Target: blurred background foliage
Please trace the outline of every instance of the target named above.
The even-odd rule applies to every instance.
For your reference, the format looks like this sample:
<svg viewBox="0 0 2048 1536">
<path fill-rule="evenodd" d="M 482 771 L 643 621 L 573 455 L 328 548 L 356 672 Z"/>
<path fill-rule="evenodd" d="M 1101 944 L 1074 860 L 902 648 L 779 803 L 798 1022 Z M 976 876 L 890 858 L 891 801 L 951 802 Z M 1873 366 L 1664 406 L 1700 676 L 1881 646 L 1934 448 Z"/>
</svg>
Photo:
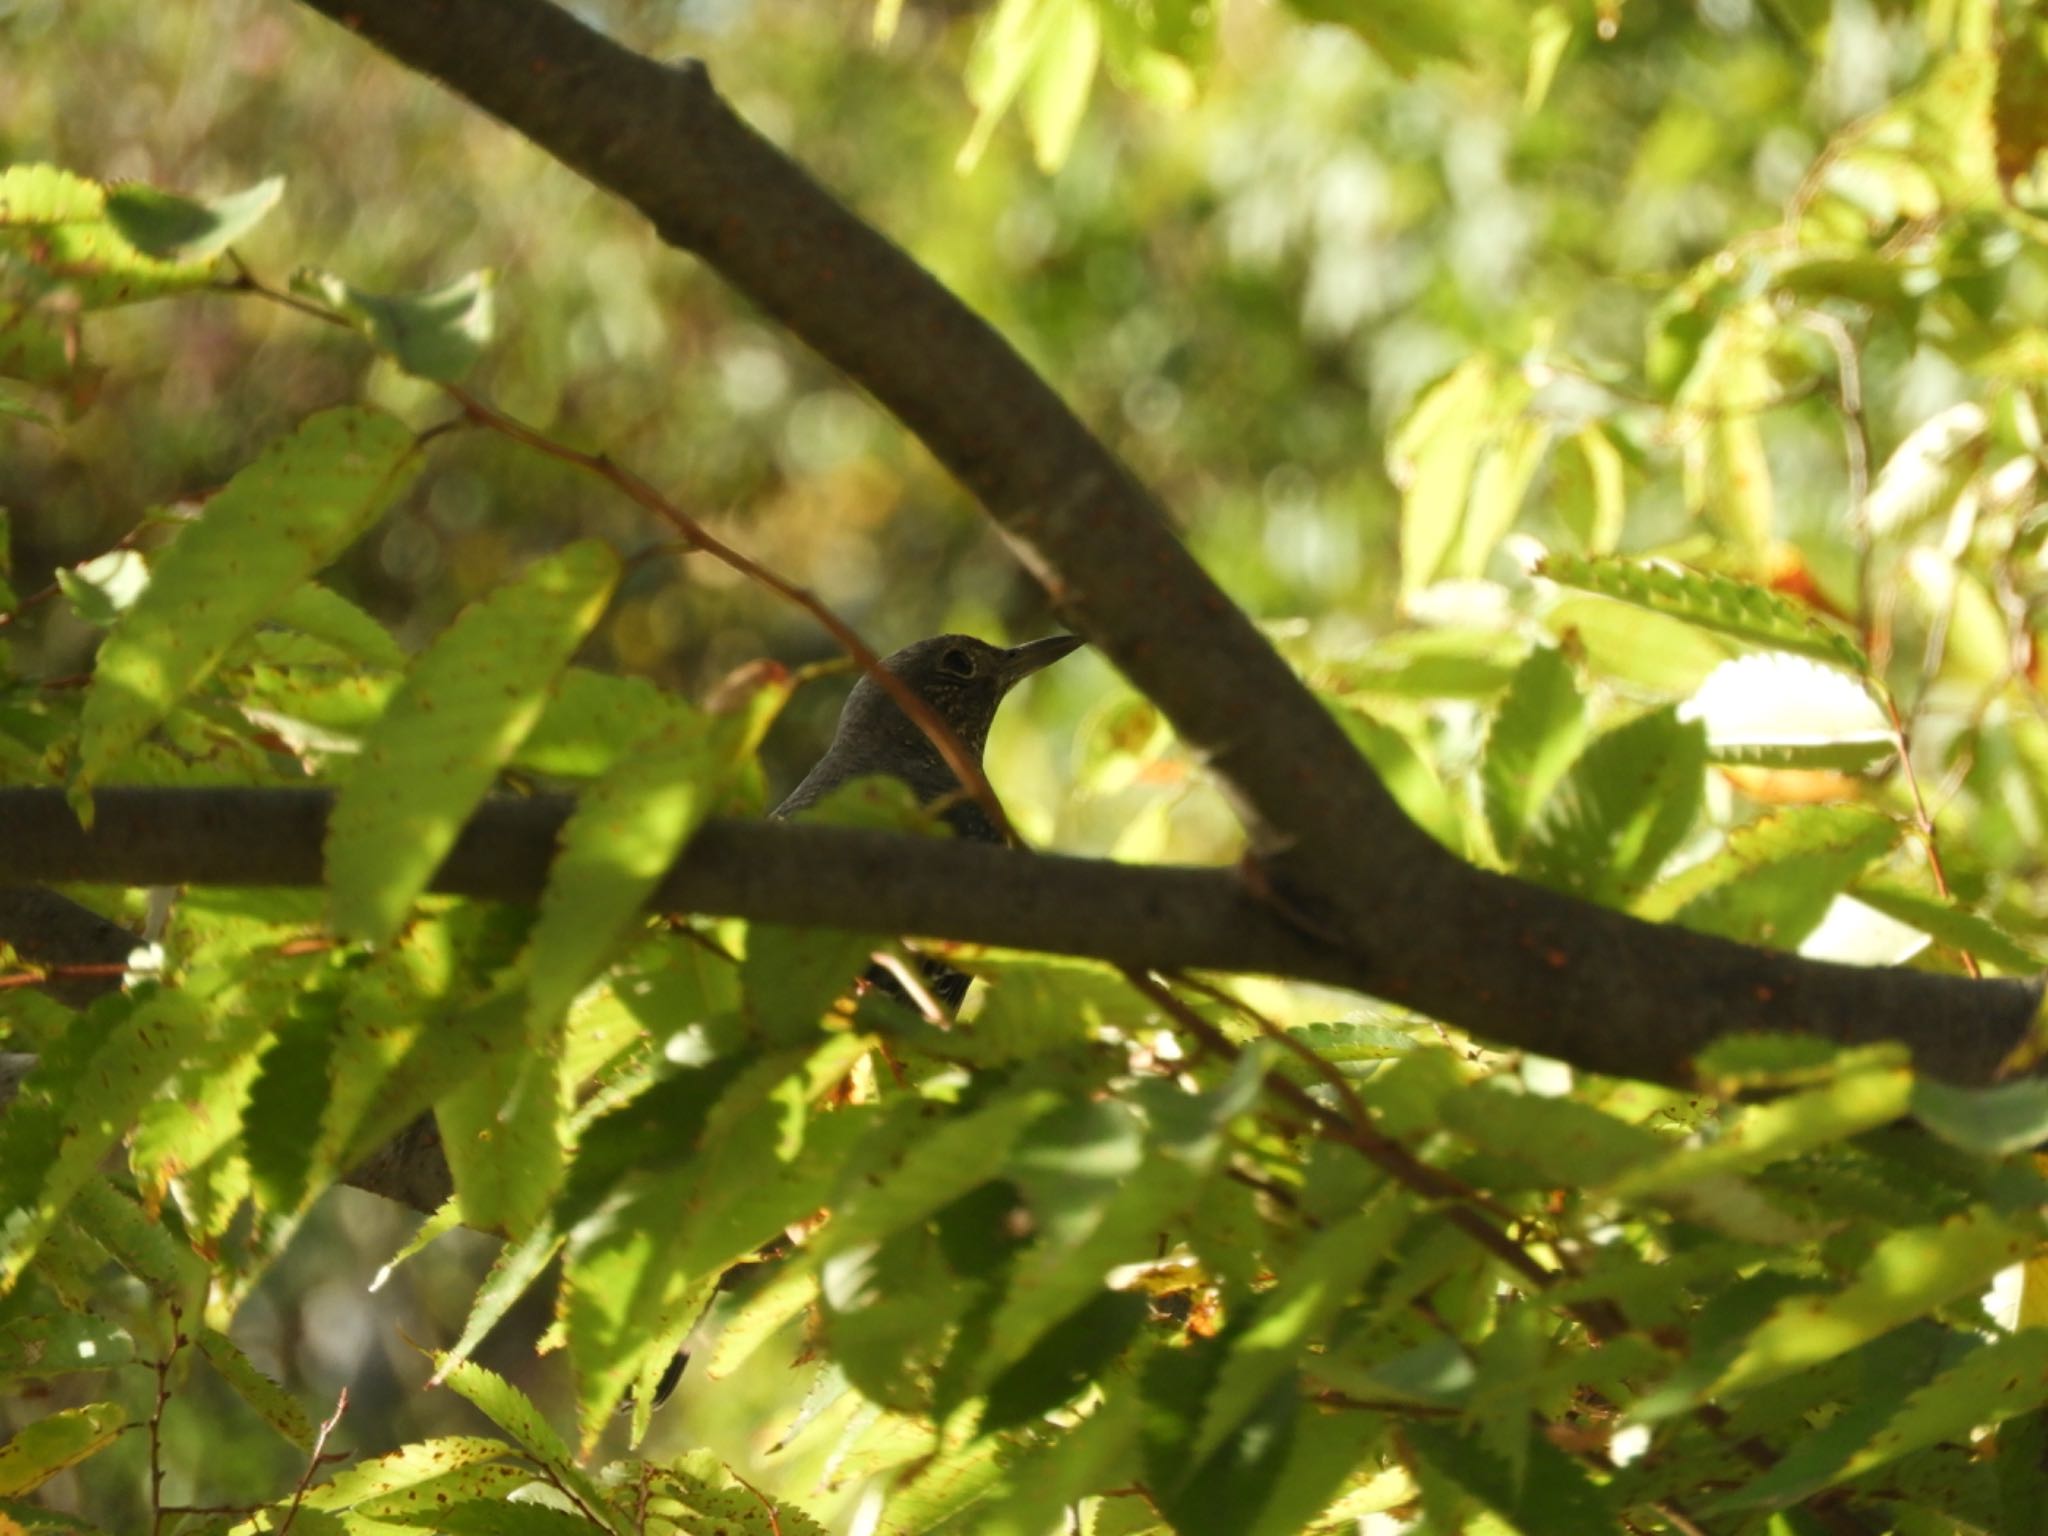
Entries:
<svg viewBox="0 0 2048 1536">
<path fill-rule="evenodd" d="M 587 1 L 578 12 L 643 53 L 703 56 L 742 113 L 986 314 L 1158 491 L 1204 563 L 1353 717 L 1375 762 L 1426 756 L 1410 808 L 1470 781 L 1485 716 L 1534 639 L 1562 640 L 1607 711 L 1692 694 L 1732 652 L 1695 632 L 1653 628 L 1528 579 L 1537 554 L 1665 551 L 1778 590 L 1857 631 L 1907 707 L 1938 803 L 1961 820 L 1950 877 L 2022 934 L 2048 931 L 2039 855 L 2048 755 L 2034 656 L 2045 249 L 2031 199 L 2043 73 L 2030 9 L 1953 0 L 1721 0 L 1383 7 L 1363 1 L 818 5 L 814 0 Z M 880 410 L 623 209 L 485 118 L 294 7 L 268 0 L 190 6 L 3 0 L 0 162 L 49 161 L 90 177 L 216 195 L 282 174 L 287 195 L 240 251 L 270 281 L 311 262 L 378 292 L 426 288 L 478 267 L 498 272 L 499 336 L 470 382 L 553 436 L 626 462 L 739 547 L 822 596 L 881 650 L 947 628 L 1026 639 L 1057 621 L 964 497 Z M 95 315 L 61 432 L 0 418 L 0 502 L 11 518 L 15 589 L 108 548 L 155 508 L 204 495 L 313 410 L 365 398 L 425 424 L 447 407 L 350 336 L 261 302 L 211 297 Z M 487 433 L 438 444 L 418 485 L 329 579 L 417 646 L 535 554 L 593 535 L 638 558 L 583 661 L 692 694 L 757 655 L 809 661 L 831 647 L 802 617 L 703 557 L 685 556 L 604 487 Z M 469 1421 L 395 1334 L 451 1338 L 490 1243 L 458 1235 L 371 1299 L 361 1289 L 410 1219 L 346 1193 L 322 1207 L 241 1318 L 258 1361 L 316 1401 L 353 1382 L 356 1427 L 394 1444 Z M 1037 679 L 999 725 L 991 773 L 1032 839 L 1078 852 L 1209 861 L 1235 854 L 1235 825 L 1141 702 L 1091 659 Z M 751 1465 L 787 1383 L 770 1368 L 722 1388 L 715 1418 L 686 1401 L 657 1432 Z M 215 1435 L 212 1406 L 194 1398 L 170 1418 L 209 1499 L 253 1476 L 217 1458 L 273 1455 L 262 1436 Z M 93 631 L 55 603 L 9 633 L 25 674 L 82 669 Z M 768 744 L 770 779 L 784 785 L 822 748 L 839 695 L 806 687 Z M 1902 807 L 1898 788 L 1778 780 L 1717 778 L 1716 820 L 1839 790 Z M 546 1386 L 524 1351 L 545 1319 L 534 1301 L 490 1362 Z M 1471 852 L 1507 860 L 1472 813 L 1442 810 L 1436 829 Z M 134 1437 L 92 1465 L 95 1480 L 141 1450 Z M 290 1482 L 297 1458 L 281 1445 L 263 1479 Z M 815 1464 L 772 1473 L 787 1488 L 816 1479 Z"/>
</svg>

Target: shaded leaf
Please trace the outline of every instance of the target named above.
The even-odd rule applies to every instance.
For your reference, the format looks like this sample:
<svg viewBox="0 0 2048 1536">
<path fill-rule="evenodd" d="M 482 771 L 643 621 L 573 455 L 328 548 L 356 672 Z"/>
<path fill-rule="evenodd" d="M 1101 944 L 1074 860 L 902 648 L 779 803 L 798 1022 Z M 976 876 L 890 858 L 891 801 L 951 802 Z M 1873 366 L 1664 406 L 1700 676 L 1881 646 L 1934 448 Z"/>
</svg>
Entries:
<svg viewBox="0 0 2048 1536">
<path fill-rule="evenodd" d="M 414 294 L 385 295 L 368 292 L 328 272 L 307 268 L 293 274 L 292 290 L 322 302 L 349 319 L 405 371 L 421 378 L 442 382 L 459 381 L 482 353 L 493 335 L 495 274 L 487 269 L 473 272 L 430 290 Z"/>
<path fill-rule="evenodd" d="M 202 203 L 141 185 L 122 186 L 106 193 L 105 216 L 132 246 L 149 256 L 172 262 L 202 262 L 220 254 L 268 214 L 283 194 L 284 177 L 274 176 L 243 190 Z"/>
</svg>

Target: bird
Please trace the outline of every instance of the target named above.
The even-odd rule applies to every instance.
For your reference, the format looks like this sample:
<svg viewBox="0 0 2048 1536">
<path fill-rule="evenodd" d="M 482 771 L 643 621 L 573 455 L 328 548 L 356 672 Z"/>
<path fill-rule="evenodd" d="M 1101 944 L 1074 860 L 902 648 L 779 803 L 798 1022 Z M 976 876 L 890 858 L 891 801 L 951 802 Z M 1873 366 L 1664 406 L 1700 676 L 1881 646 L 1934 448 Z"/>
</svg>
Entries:
<svg viewBox="0 0 2048 1536">
<path fill-rule="evenodd" d="M 820 759 L 770 815 L 787 818 L 811 806 L 843 784 L 865 776 L 890 776 L 905 784 L 924 806 L 944 801 L 939 813 L 958 837 L 997 843 L 1003 838 L 983 807 L 964 792 L 964 786 L 929 738 L 872 676 L 863 675 L 855 684 L 841 712 L 832 741 Z M 999 706 L 1015 685 L 1084 645 L 1080 636 L 1056 635 L 1005 649 L 965 634 L 943 634 L 911 644 L 883 658 L 880 666 L 904 682 L 951 727 L 977 766 Z M 964 999 L 972 978 L 953 968 L 928 959 L 921 964 L 929 991 L 951 1011 Z M 865 979 L 899 998 L 902 990 L 892 975 L 876 966 Z"/>
<path fill-rule="evenodd" d="M 862 777 L 887 776 L 901 780 L 925 806 L 946 800 L 939 813 L 957 835 L 978 841 L 1001 842 L 1001 835 L 982 806 L 964 794 L 964 786 L 936 748 L 872 676 L 862 674 L 842 708 L 831 744 L 810 771 L 769 815 L 784 819 L 812 806 L 841 785 Z M 1080 637 L 1060 634 L 1006 649 L 964 634 L 944 634 L 911 644 L 882 659 L 882 667 L 906 683 L 949 724 L 978 766 L 994 719 L 1003 698 L 1020 682 L 1084 645 Z M 920 963 L 926 987 L 949 1010 L 957 1010 L 972 982 L 970 975 L 927 957 Z M 671 1358 L 653 1390 L 652 1403 L 659 1408 L 672 1395 L 691 1357 L 685 1348 Z M 878 990 L 909 1003 L 899 981 L 877 965 L 863 978 Z"/>
</svg>

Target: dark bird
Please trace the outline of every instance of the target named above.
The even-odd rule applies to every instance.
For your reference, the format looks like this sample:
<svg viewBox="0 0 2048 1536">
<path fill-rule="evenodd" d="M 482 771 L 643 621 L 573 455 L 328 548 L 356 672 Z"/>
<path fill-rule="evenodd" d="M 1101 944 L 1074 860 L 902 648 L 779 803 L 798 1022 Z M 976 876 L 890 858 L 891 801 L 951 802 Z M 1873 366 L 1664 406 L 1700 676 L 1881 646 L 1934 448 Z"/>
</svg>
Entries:
<svg viewBox="0 0 2048 1536">
<path fill-rule="evenodd" d="M 844 783 L 866 776 L 890 776 L 906 783 L 923 805 L 955 797 L 940 813 L 960 836 L 991 842 L 1001 839 L 983 808 L 965 795 L 961 782 L 930 741 L 878 684 L 864 674 L 856 683 L 841 713 L 832 743 L 816 765 L 771 814 L 779 819 L 807 808 Z M 904 681 L 949 723 L 977 765 L 1000 702 L 1018 682 L 1078 649 L 1084 642 L 1076 636 L 1056 636 L 1005 649 L 966 635 L 948 634 L 915 643 L 884 658 L 882 665 Z M 961 1003 L 973 978 L 933 959 L 920 963 L 927 989 L 950 1010 Z M 656 1386 L 653 1401 L 659 1407 L 673 1392 L 690 1358 L 687 1349 L 673 1356 Z M 900 999 L 903 989 L 887 971 L 873 966 L 866 980 Z"/>
<path fill-rule="evenodd" d="M 983 807 L 970 798 L 938 750 L 879 684 L 864 674 L 853 686 L 827 752 L 772 814 L 784 818 L 811 805 L 842 784 L 863 776 L 890 776 L 906 784 L 924 805 L 952 797 L 940 813 L 959 836 L 985 841 L 1001 840 Z M 1072 653 L 1085 642 L 1066 634 L 1003 649 L 967 635 L 947 634 L 918 642 L 885 657 L 881 665 L 905 682 L 950 725 L 977 765 L 1000 702 L 1019 681 Z M 927 960 L 923 968 L 930 991 L 951 1010 L 964 998 L 971 978 L 956 970 Z M 886 990 L 897 991 L 894 980 L 878 970 L 868 977 Z"/>
</svg>

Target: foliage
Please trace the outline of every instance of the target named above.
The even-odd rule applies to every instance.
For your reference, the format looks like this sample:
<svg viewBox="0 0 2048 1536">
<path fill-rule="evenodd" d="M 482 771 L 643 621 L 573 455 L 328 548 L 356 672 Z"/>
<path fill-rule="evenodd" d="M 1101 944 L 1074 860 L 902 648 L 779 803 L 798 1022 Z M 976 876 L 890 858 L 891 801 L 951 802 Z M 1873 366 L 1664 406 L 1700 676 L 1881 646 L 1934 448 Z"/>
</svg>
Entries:
<svg viewBox="0 0 2048 1536">
<path fill-rule="evenodd" d="M 1335 1531 L 1378 1513 L 1418 1530 L 2017 1530 L 2048 1502 L 2041 1091 L 2031 1080 L 1975 1093 L 1918 1078 L 1899 1056 L 1762 1037 L 1722 1041 L 1688 1093 L 1490 1052 L 1423 1019 L 1266 983 L 1128 979 L 1075 961 L 991 956 L 978 1010 L 947 1032 L 850 985 L 876 940 L 637 913 L 668 857 L 710 813 L 758 802 L 757 750 L 790 680 L 755 672 L 703 709 L 631 678 L 679 589 L 633 586 L 662 537 L 617 509 L 539 516 L 582 439 L 630 451 L 631 390 L 669 382 L 607 306 L 658 308 L 640 231 L 548 246 L 539 261 L 626 274 L 493 342 L 493 280 L 437 270 L 408 298 L 320 269 L 274 285 L 239 256 L 324 167 L 205 202 L 24 160 L 0 175 L 0 368 L 29 483 L 75 505 L 59 456 L 102 462 L 132 525 L 0 552 L 0 784 L 182 784 L 338 785 L 327 894 L 187 892 L 161 933 L 162 968 L 73 1015 L 0 972 L 4 1043 L 39 1060 L 0 1126 L 1 1521 L 30 1530 L 298 1531 L 784 1531 L 1094 1533 Z M 1010 192 L 996 273 L 961 277 L 1176 496 L 1197 546 L 1273 627 L 1419 821 L 1470 858 L 1664 922 L 1857 963 L 2031 971 L 2047 931 L 2048 724 L 2037 665 L 2048 255 L 2034 201 L 2044 23 L 2025 7 L 1701 9 L 1303 4 L 1270 23 L 1207 6 L 1004 0 L 973 30 L 884 3 L 878 30 L 962 50 L 971 121 L 945 146 L 880 107 L 852 187 L 878 206 L 956 199 L 931 259 L 964 267 Z M 261 1329 L 344 1174 L 430 1111 L 456 1182 L 423 1268 L 458 1221 L 504 1239 L 392 1437 L 337 1465 L 292 1355 Z M 836 384 L 808 383 L 733 317 L 696 321 L 727 385 L 662 474 L 691 498 L 762 492 L 752 547 L 789 554 L 845 508 L 871 533 L 920 485 Z M 1214 802 L 1144 700 L 1116 695 L 1080 723 L 1078 831 L 1130 859 L 1221 852 Z M 257 361 L 220 441 L 134 394 L 197 336 L 118 329 L 131 305 L 181 317 L 231 300 L 325 352 L 272 419 Z M 421 894 L 466 813 L 505 777 L 585 791 L 536 914 Z M 569 1386 L 479 1363 L 537 1287 Z M 448 598 L 392 551 L 431 522 L 463 574 Z M 476 402 L 570 395 L 537 450 Z M 654 1388 L 686 1340 L 690 1450 L 653 1415 Z M 1144 274 L 1195 263 L 1182 335 Z M 730 449 L 750 369 L 777 430 Z M 454 1394 L 495 1426 L 420 1423 Z M 833 62 L 853 113 L 873 59 Z M 1220 34 L 1242 25 L 1255 45 L 1234 76 Z M 1013 164 L 1012 107 L 1040 172 Z M 115 464 L 108 417 L 142 444 Z M 58 663 L 92 645 L 87 687 Z"/>
</svg>

